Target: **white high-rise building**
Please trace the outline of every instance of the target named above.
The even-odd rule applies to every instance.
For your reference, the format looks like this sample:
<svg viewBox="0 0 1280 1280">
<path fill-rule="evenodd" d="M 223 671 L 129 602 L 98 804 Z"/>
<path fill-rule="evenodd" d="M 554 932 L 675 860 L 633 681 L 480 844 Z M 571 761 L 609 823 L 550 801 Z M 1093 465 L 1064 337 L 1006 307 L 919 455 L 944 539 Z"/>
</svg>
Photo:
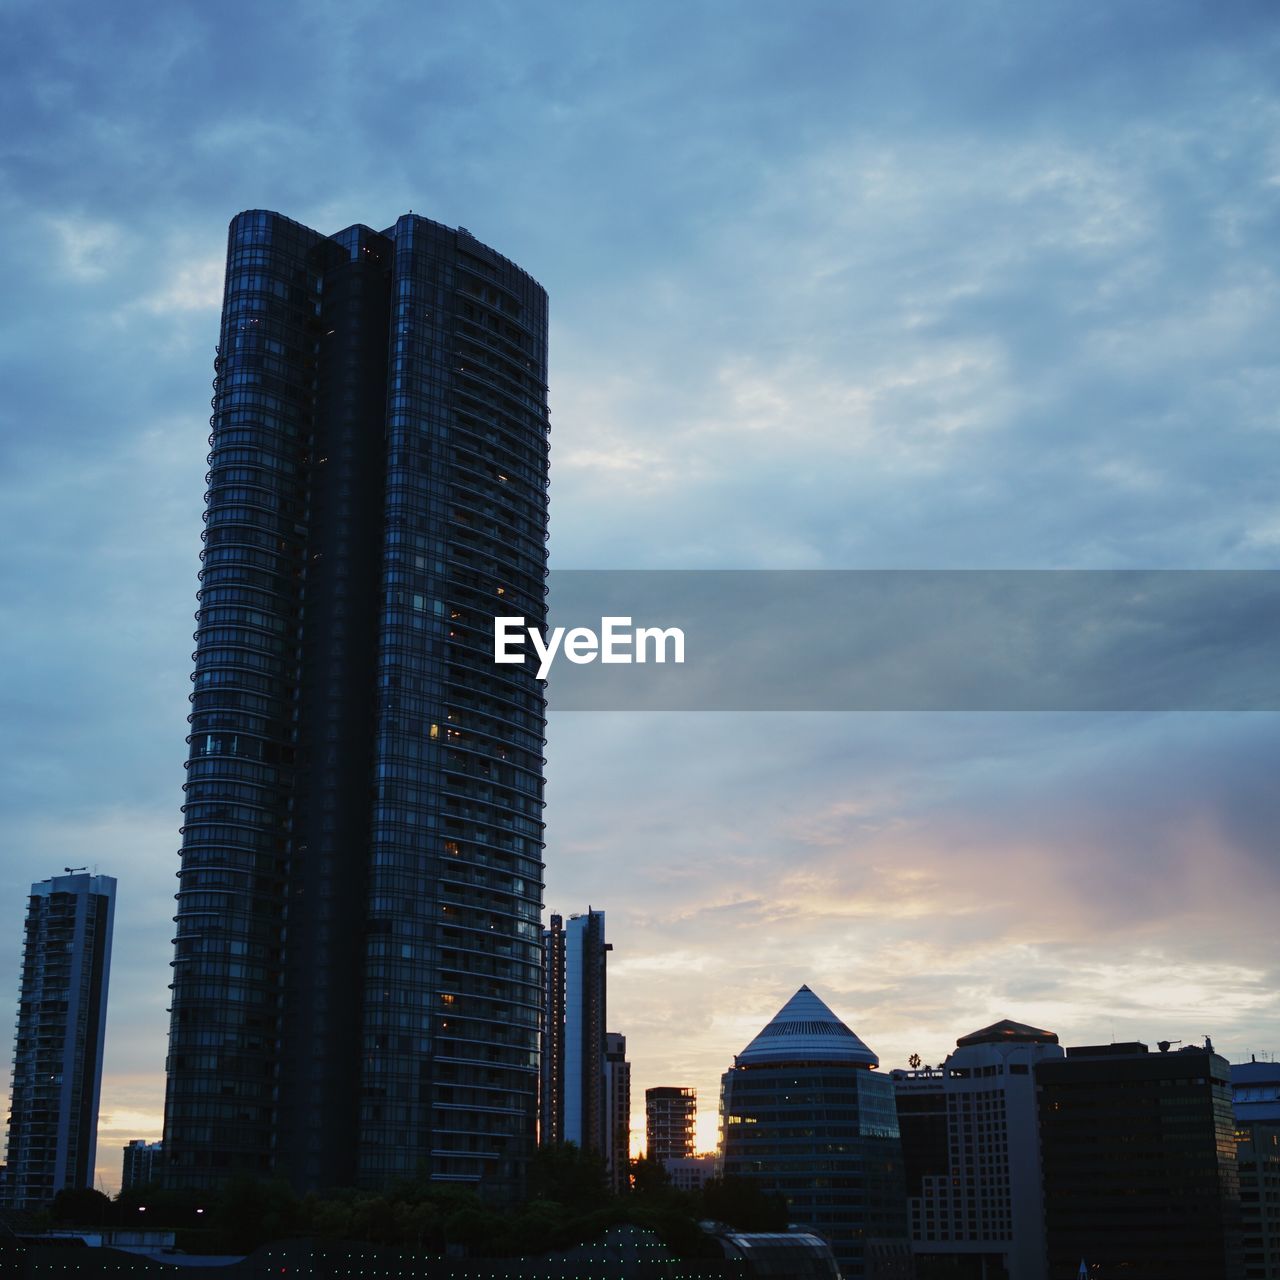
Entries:
<svg viewBox="0 0 1280 1280">
<path fill-rule="evenodd" d="M 1005 1020 L 961 1038 L 941 1068 L 893 1072 L 908 1175 L 908 1204 L 913 1250 L 918 1257 L 965 1256 L 1004 1265 L 1010 1280 L 1044 1280 L 1046 1273 L 1044 1213 L 1041 1180 L 1035 1068 L 1038 1062 L 1065 1056 L 1054 1033 Z M 937 1137 L 918 1141 L 911 1122 L 945 1111 L 945 1148 L 941 1125 L 930 1131 Z M 937 1108 L 920 1107 L 927 1095 L 935 1097 Z"/>
</svg>

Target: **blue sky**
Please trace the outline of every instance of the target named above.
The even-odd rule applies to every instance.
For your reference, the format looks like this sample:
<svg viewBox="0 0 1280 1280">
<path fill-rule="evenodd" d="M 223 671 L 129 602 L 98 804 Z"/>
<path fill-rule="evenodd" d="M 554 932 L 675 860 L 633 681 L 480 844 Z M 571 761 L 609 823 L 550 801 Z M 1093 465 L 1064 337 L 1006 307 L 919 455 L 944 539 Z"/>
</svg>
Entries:
<svg viewBox="0 0 1280 1280">
<path fill-rule="evenodd" d="M 242 207 L 270 207 L 325 231 L 413 211 L 466 227 L 537 275 L 552 295 L 553 563 L 561 568 L 1273 568 L 1280 539 L 1277 480 L 1280 27 L 1268 3 L 821 3 L 100 5 L 11 1 L 0 20 L 2 334 L 0 338 L 0 650 L 5 717 L 0 972 L 16 976 L 25 886 L 68 865 L 94 864 L 121 880 L 99 1168 L 112 1187 L 123 1141 L 159 1130 L 171 913 L 209 394 L 227 220 Z M 1212 1037 L 1232 1055 L 1280 1049 L 1273 936 L 1278 890 L 1275 716 L 564 715 L 550 725 L 547 902 L 555 910 L 605 907 L 614 944 L 611 1025 L 628 1035 L 636 1086 L 695 1083 L 710 1120 L 718 1072 L 801 982 L 806 980 L 891 1064 L 940 1058 L 959 1035 L 1003 1015 L 1054 1027 L 1067 1039 Z"/>
</svg>

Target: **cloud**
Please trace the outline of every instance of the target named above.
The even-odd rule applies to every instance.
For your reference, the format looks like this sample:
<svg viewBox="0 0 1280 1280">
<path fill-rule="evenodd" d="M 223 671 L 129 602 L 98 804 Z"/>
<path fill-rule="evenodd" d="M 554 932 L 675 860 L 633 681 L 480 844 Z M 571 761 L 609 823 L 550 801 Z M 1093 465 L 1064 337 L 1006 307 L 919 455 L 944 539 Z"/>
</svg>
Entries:
<svg viewBox="0 0 1280 1280">
<path fill-rule="evenodd" d="M 69 217 L 49 219 L 49 226 L 57 237 L 60 269 L 68 277 L 81 282 L 100 281 L 112 271 L 112 260 L 118 252 L 124 238 L 121 228 L 109 222 Z"/>
<path fill-rule="evenodd" d="M 224 258 L 220 255 L 197 262 L 178 266 L 162 288 L 144 298 L 143 304 L 148 310 L 161 315 L 174 312 L 201 311 L 218 311 L 222 305 L 223 289 Z"/>
<path fill-rule="evenodd" d="M 574 739 L 552 721 L 549 899 L 560 910 L 605 905 L 612 942 L 610 1007 L 637 1063 L 656 1064 L 650 1083 L 696 1084 L 707 1107 L 720 1072 L 798 985 L 809 981 L 892 1067 L 916 1050 L 936 1062 L 961 1035 L 1006 1015 L 1050 1027 L 1070 1043 L 1212 1036 L 1219 1048 L 1237 1055 L 1269 1043 L 1280 1030 L 1267 914 L 1280 883 L 1270 832 L 1277 817 L 1268 777 L 1277 746 L 1273 716 L 640 716 L 574 716 Z M 564 784 L 596 796 L 590 811 L 556 802 Z M 618 722 L 632 739 L 625 770 L 616 770 Z"/>
</svg>

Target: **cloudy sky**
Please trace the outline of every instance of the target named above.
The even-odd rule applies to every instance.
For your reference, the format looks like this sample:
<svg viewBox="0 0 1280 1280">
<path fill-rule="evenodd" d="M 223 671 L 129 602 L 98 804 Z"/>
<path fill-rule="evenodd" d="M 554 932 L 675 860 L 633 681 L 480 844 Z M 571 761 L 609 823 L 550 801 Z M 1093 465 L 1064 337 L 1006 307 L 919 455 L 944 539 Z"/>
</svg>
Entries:
<svg viewBox="0 0 1280 1280">
<path fill-rule="evenodd" d="M 324 231 L 413 211 L 471 229 L 538 277 L 552 295 L 553 563 L 557 568 L 1273 568 L 1280 536 L 1277 496 L 1280 177 L 1280 25 L 1267 2 L 727 3 L 100 4 L 9 0 L 0 29 L 2 326 L 0 342 L 0 653 L 3 688 L 0 988 L 15 998 L 25 888 L 66 865 L 90 865 L 121 880 L 98 1167 L 114 1190 L 124 1141 L 159 1135 L 172 907 L 210 379 L 228 218 L 244 207 L 270 207 Z M 810 983 L 891 1065 L 940 1059 L 958 1036 L 1003 1015 L 1052 1027 L 1067 1041 L 1212 1037 L 1231 1057 L 1280 1050 L 1276 949 L 1279 722 L 1274 714 L 759 714 L 559 712 L 549 727 L 547 906 L 607 909 L 612 940 L 611 1027 L 628 1035 L 637 1116 L 649 1084 L 696 1084 L 710 1145 L 719 1071 L 802 981 Z"/>
</svg>

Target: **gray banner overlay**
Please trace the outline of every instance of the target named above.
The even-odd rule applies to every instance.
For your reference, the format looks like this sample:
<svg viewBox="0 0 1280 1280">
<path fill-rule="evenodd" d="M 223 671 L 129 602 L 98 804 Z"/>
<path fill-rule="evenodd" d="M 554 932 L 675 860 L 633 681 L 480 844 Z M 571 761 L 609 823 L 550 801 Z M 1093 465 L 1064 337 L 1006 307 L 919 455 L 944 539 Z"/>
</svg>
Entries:
<svg viewBox="0 0 1280 1280">
<path fill-rule="evenodd" d="M 550 710 L 1037 711 L 1280 710 L 1280 571 L 628 571 L 556 570 L 549 579 L 549 627 L 601 629 L 603 617 L 631 618 L 633 628 L 680 628 L 684 634 L 684 664 L 655 663 L 651 644 L 644 664 L 572 663 L 561 649 L 548 667 L 547 687 Z M 526 643 L 527 661 L 539 665 Z"/>
</svg>

